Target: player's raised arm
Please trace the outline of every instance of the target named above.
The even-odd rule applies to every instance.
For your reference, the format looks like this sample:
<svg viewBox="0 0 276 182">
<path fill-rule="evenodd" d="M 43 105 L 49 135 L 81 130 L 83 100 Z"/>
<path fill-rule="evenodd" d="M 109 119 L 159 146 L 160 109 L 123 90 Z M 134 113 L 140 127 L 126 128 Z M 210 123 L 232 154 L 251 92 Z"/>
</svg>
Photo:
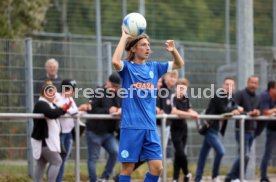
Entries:
<svg viewBox="0 0 276 182">
<path fill-rule="evenodd" d="M 112 60 L 112 64 L 115 69 L 116 71 L 117 69 L 117 71 L 122 69 L 122 63 L 121 61 L 127 40 L 130 36 L 131 35 L 128 35 L 122 28 L 122 35 L 118 44 L 113 55 Z"/>
<path fill-rule="evenodd" d="M 167 51 L 171 52 L 172 55 L 174 59 L 173 64 L 173 69 L 178 69 L 184 66 L 184 61 L 182 57 L 180 55 L 178 51 L 175 46 L 174 40 L 167 40 L 165 44 L 166 46 Z"/>
</svg>

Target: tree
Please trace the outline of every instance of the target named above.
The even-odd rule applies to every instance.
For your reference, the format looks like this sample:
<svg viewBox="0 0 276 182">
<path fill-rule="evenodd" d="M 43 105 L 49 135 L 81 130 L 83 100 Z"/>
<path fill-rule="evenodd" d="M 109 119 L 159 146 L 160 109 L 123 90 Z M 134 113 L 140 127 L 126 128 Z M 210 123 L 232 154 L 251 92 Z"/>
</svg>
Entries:
<svg viewBox="0 0 276 182">
<path fill-rule="evenodd" d="M 27 33 L 35 31 L 39 31 L 42 30 L 46 11 L 48 10 L 49 4 L 49 0 L 4 0 L 0 1 L 0 10 L 1 14 L 0 19 L 0 24 L 2 25 L 0 31 L 0 37 L 13 38 L 18 38 L 22 37 Z"/>
</svg>

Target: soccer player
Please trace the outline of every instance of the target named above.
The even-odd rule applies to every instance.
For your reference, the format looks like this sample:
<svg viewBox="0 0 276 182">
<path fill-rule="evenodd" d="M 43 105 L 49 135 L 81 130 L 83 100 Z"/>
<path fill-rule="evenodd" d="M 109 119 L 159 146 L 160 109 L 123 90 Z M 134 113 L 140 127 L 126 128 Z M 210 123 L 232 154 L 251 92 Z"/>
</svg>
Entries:
<svg viewBox="0 0 276 182">
<path fill-rule="evenodd" d="M 150 62 L 146 61 L 151 53 L 149 37 L 145 34 L 139 36 L 133 37 L 122 30 L 122 35 L 112 58 L 112 63 L 114 67 L 119 73 L 122 80 L 122 87 L 124 90 L 124 94 L 122 100 L 122 113 L 120 137 L 119 154 L 118 158 L 122 165 L 119 181 L 123 182 L 127 182 L 131 180 L 130 174 L 131 175 L 133 171 L 135 163 L 141 160 L 147 160 L 149 167 L 149 171 L 146 175 L 144 181 L 150 181 L 157 182 L 162 170 L 162 154 L 160 142 L 157 130 L 156 129 L 156 97 L 157 89 L 156 89 L 158 80 L 163 74 L 174 69 L 181 68 L 184 64 L 184 62 L 176 48 L 173 40 L 167 40 L 165 44 L 167 49 L 172 55 L 175 61 L 159 63 L 161 62 Z M 122 60 L 124 49 L 127 51 L 127 58 Z"/>
</svg>

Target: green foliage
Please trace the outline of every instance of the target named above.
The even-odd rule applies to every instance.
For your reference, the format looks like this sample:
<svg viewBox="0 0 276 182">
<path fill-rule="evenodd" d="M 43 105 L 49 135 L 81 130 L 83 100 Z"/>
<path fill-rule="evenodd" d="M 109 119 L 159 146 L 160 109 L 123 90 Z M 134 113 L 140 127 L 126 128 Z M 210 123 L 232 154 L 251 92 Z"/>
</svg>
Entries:
<svg viewBox="0 0 276 182">
<path fill-rule="evenodd" d="M 68 27 L 68 33 L 90 35 L 95 35 L 96 29 L 96 6 L 94 0 L 84 0 L 80 1 L 72 0 L 4 0 L 0 2 L 0 10 L 3 16 L 0 17 L 1 30 L 0 31 L 0 37 L 19 37 L 28 32 L 43 30 L 49 32 L 61 33 Z M 206 1 L 198 0 L 175 0 L 163 1 L 147 0 L 145 3 L 145 12 L 148 25 L 147 32 L 153 39 L 169 39 L 169 38 L 187 41 L 225 43 L 225 1 L 217 0 L 210 0 Z M 254 40 L 256 45 L 266 45 L 270 46 L 272 42 L 272 0 L 263 1 L 261 0 L 254 0 Z M 103 36 L 121 36 L 121 25 L 123 16 L 122 12 L 123 10 L 122 1 L 116 0 L 101 0 L 101 28 Z M 235 44 L 236 40 L 236 6 L 235 1 L 230 1 L 230 32 L 231 44 Z M 139 1 L 126 1 L 127 13 L 139 11 Z M 63 13 L 68 14 L 64 19 Z"/>
<path fill-rule="evenodd" d="M 43 21 L 44 21 L 44 16 L 48 8 L 49 0 L 3 0 L 1 1 L 0 2 L 0 13 L 1 11 L 0 22 L 1 26 L 0 33 L 0 37 L 5 37 L 12 38 L 23 37 L 25 33 L 27 33 L 41 30 Z"/>
</svg>

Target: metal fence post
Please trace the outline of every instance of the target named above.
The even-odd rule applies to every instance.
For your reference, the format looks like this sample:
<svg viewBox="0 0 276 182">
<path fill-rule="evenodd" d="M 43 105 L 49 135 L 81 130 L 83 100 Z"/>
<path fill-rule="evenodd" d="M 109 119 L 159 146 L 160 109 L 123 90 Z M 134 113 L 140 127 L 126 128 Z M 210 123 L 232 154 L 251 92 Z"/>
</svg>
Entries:
<svg viewBox="0 0 276 182">
<path fill-rule="evenodd" d="M 105 51 L 104 52 L 103 63 L 104 63 L 103 67 L 106 72 L 104 72 L 103 77 L 104 75 L 104 80 L 107 80 L 110 74 L 111 76 L 112 72 L 112 63 L 111 65 L 112 59 L 112 43 L 110 42 L 105 42 L 103 45 Z"/>
<path fill-rule="evenodd" d="M 75 182 L 80 182 L 80 132 L 79 125 L 80 117 L 80 113 L 77 117 L 77 119 L 75 121 Z"/>
<path fill-rule="evenodd" d="M 26 86 L 25 84 L 26 102 L 26 112 L 28 113 L 32 113 L 33 111 L 33 96 L 33 69 L 32 50 L 32 39 L 30 38 L 28 38 L 24 40 L 25 46 L 25 80 Z M 31 140 L 31 134 L 33 126 L 33 124 L 32 119 L 28 119 L 26 130 L 27 134 L 27 150 L 28 170 L 28 175 L 32 177 L 33 176 L 34 164 L 34 160 L 32 155 Z"/>
<path fill-rule="evenodd" d="M 95 0 L 96 8 L 96 31 L 97 49 L 97 82 L 98 86 L 103 84 L 103 76 L 102 72 L 103 68 L 102 61 L 102 41 L 101 24 L 101 5 L 101 1 L 99 0 Z"/>
<path fill-rule="evenodd" d="M 185 63 L 185 59 L 184 46 L 183 45 L 179 44 L 179 53 L 184 60 Z M 180 69 L 179 70 L 179 76 L 184 78 L 185 76 L 185 66 Z"/>
<path fill-rule="evenodd" d="M 166 182 L 166 177 L 167 179 L 166 172 L 167 172 L 166 169 L 166 144 L 165 146 L 166 140 L 165 142 L 166 138 L 166 129 L 165 129 L 166 127 L 167 115 L 165 114 L 162 115 L 161 130 L 161 136 L 162 152 L 162 158 L 163 168 L 162 177 L 161 181 L 164 182 Z"/>
<path fill-rule="evenodd" d="M 245 118 L 243 115 L 242 118 L 240 120 L 240 181 L 243 182 L 244 180 L 244 157 L 245 159 L 244 152 L 244 128 Z"/>
</svg>

